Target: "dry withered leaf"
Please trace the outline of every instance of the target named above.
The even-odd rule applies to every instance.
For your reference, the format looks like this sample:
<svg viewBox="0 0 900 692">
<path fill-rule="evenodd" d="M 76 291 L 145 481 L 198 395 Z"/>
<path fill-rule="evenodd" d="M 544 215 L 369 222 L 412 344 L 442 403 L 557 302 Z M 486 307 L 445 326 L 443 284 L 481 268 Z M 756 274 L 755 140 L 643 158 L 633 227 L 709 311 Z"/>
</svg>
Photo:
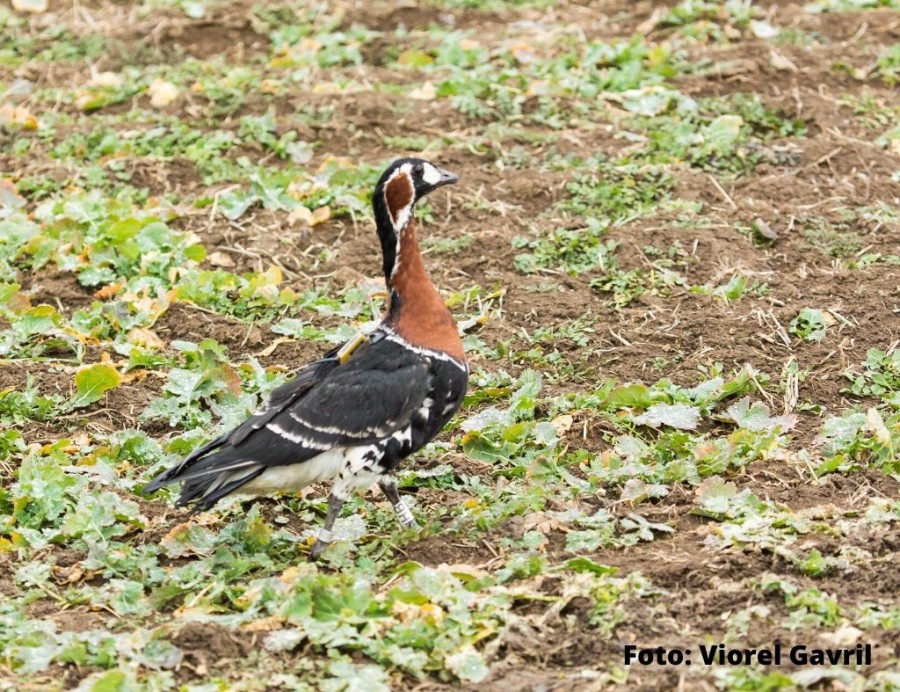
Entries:
<svg viewBox="0 0 900 692">
<path fill-rule="evenodd" d="M 207 259 L 211 265 L 224 268 L 230 268 L 236 266 L 234 261 L 228 253 L 220 251 L 215 251 L 208 256 Z"/>
</svg>

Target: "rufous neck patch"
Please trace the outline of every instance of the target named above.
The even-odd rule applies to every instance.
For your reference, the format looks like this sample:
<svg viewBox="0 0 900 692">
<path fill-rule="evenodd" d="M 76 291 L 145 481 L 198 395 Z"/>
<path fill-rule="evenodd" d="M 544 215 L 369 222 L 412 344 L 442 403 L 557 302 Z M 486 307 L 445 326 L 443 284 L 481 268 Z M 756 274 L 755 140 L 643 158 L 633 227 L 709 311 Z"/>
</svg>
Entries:
<svg viewBox="0 0 900 692">
<path fill-rule="evenodd" d="M 384 189 L 385 201 L 395 229 L 402 228 L 409 219 L 410 206 L 413 200 L 414 190 L 412 181 L 405 172 L 400 172 L 387 182 Z"/>
</svg>

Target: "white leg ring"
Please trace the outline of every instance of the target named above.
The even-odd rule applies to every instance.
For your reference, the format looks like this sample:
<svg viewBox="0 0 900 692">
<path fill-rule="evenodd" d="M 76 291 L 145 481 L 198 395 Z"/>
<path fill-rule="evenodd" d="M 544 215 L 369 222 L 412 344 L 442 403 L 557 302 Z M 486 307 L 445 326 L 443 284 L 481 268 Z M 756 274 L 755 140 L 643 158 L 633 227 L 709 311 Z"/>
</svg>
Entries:
<svg viewBox="0 0 900 692">
<path fill-rule="evenodd" d="M 404 526 L 409 527 L 416 526 L 416 521 L 410 510 L 402 498 L 394 507 L 394 509 L 400 521 Z"/>
<path fill-rule="evenodd" d="M 333 538 L 333 534 L 330 530 L 322 528 L 319 532 L 317 536 L 317 541 L 324 543 L 328 543 L 332 542 Z"/>
</svg>

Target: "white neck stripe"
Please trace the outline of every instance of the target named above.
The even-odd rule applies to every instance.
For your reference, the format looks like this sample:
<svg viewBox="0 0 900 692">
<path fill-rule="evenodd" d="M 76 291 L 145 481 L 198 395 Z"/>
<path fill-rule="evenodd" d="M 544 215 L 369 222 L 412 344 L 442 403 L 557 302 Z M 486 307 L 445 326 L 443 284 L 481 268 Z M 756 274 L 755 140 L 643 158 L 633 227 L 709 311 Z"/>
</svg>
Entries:
<svg viewBox="0 0 900 692">
<path fill-rule="evenodd" d="M 414 184 L 411 177 L 409 164 L 404 164 L 393 173 L 384 184 L 384 201 L 396 238 L 396 244 L 394 261 L 390 276 L 391 280 L 396 275 L 400 266 L 401 238 L 402 232 L 409 223 L 412 216 L 412 210 L 415 203 L 415 193 Z M 406 175 L 411 186 L 413 186 L 413 195 L 410 203 L 401 209 L 395 218 L 393 211 L 390 207 L 387 200 L 387 189 L 391 181 L 401 174 Z"/>
<path fill-rule="evenodd" d="M 402 230 L 409 222 L 415 201 L 415 186 L 410 171 L 411 168 L 409 164 L 405 164 L 399 168 L 388 178 L 383 187 L 386 207 L 394 229 L 398 236 L 398 254 L 399 252 L 399 235 Z M 388 204 L 386 195 L 390 182 L 397 178 L 401 174 L 405 175 L 413 189 L 413 194 L 409 204 L 399 210 L 396 219 L 394 216 L 393 211 Z"/>
</svg>

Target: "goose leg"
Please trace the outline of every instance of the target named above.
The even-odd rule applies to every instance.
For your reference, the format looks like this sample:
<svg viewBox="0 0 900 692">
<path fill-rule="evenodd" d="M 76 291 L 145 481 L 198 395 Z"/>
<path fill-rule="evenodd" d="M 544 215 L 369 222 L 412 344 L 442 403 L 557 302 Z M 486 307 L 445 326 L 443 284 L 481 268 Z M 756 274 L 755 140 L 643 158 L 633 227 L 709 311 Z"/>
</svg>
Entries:
<svg viewBox="0 0 900 692">
<path fill-rule="evenodd" d="M 328 505 L 324 526 L 320 530 L 311 549 L 310 556 L 310 561 L 316 561 L 332 541 L 333 537 L 332 530 L 335 520 L 339 515 L 346 498 L 340 496 L 333 491 L 329 496 Z"/>
<path fill-rule="evenodd" d="M 391 503 L 400 522 L 404 527 L 412 529 L 419 529 L 420 527 L 403 499 L 399 494 L 396 481 L 392 476 L 385 476 L 377 482 L 379 487 L 385 496 Z"/>
</svg>

